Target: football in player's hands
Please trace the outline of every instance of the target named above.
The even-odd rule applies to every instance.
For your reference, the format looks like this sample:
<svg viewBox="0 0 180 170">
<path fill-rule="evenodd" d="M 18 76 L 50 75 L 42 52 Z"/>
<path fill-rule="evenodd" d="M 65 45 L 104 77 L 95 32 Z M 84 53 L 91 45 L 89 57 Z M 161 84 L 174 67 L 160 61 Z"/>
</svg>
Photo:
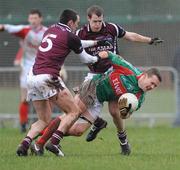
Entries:
<svg viewBox="0 0 180 170">
<path fill-rule="evenodd" d="M 121 95 L 118 101 L 118 104 L 120 115 L 121 118 L 124 119 L 128 118 L 133 112 L 134 111 L 137 109 L 138 105 L 138 100 L 136 96 L 134 94 L 130 93 L 126 93 L 122 95 Z"/>
</svg>

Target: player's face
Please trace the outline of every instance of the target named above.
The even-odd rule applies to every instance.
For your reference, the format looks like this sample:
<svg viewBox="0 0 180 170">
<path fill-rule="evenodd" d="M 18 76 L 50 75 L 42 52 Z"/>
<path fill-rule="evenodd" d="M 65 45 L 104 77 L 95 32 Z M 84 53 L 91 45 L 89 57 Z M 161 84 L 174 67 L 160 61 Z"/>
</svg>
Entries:
<svg viewBox="0 0 180 170">
<path fill-rule="evenodd" d="M 92 14 L 91 18 L 89 17 L 88 16 L 88 21 L 90 25 L 91 30 L 94 32 L 99 32 L 101 30 L 103 22 L 103 16 L 102 14 L 99 18 L 96 14 Z"/>
<path fill-rule="evenodd" d="M 29 24 L 34 28 L 36 28 L 40 26 L 42 22 L 42 17 L 41 17 L 37 14 L 29 14 L 28 19 Z"/>
<path fill-rule="evenodd" d="M 147 74 L 144 74 L 140 79 L 138 83 L 139 86 L 144 92 L 149 91 L 157 87 L 158 85 L 159 87 L 160 82 L 157 76 L 155 75 L 153 75 L 150 77 L 149 78 Z"/>
<path fill-rule="evenodd" d="M 69 25 L 73 33 L 75 33 L 75 32 L 77 29 L 79 25 L 80 21 L 80 19 L 79 15 L 77 15 L 77 19 L 74 23 L 73 21 L 69 23 L 71 24 Z"/>
</svg>

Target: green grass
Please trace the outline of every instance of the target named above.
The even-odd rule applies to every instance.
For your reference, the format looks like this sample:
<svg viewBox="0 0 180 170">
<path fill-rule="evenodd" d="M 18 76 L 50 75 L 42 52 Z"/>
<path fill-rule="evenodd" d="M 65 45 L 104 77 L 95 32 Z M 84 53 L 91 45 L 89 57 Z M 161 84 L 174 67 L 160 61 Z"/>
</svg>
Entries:
<svg viewBox="0 0 180 170">
<path fill-rule="evenodd" d="M 14 154 L 17 147 L 24 135 L 20 134 L 17 129 L 0 129 L 0 169 L 3 170 L 58 170 L 56 169 L 63 170 L 121 170 L 176 170 L 180 169 L 180 163 L 179 165 L 180 155 L 180 136 L 179 129 L 174 129 L 169 127 L 163 126 L 150 129 L 142 127 L 137 128 L 129 127 L 128 132 L 129 140 L 132 147 L 132 154 L 129 156 L 121 156 L 119 153 L 119 144 L 116 135 L 116 131 L 110 124 L 107 129 L 103 130 L 95 141 L 88 143 L 85 140 L 85 135 L 79 138 L 73 137 L 66 137 L 62 142 L 63 151 L 65 152 L 66 156 L 62 158 L 57 157 L 47 152 L 46 151 L 44 157 L 27 156 L 29 157 L 18 157 Z"/>
</svg>

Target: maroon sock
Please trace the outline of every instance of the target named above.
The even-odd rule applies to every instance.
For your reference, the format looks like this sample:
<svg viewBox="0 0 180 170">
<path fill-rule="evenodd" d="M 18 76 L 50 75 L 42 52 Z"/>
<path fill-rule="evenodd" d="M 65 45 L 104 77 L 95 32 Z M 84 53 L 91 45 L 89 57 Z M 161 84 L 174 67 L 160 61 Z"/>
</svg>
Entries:
<svg viewBox="0 0 180 170">
<path fill-rule="evenodd" d="M 56 130 L 53 134 L 51 139 L 51 143 L 55 145 L 58 145 L 61 139 L 63 139 L 63 132 L 62 132 L 58 130 Z"/>
<path fill-rule="evenodd" d="M 28 136 L 26 136 L 21 143 L 22 144 L 24 148 L 28 150 L 29 147 L 32 141 L 32 139 Z"/>
<path fill-rule="evenodd" d="M 126 131 L 122 131 L 124 132 L 118 132 L 118 134 L 117 135 L 121 143 L 126 143 L 127 141 L 127 136 Z"/>
<path fill-rule="evenodd" d="M 45 143 L 49 140 L 52 135 L 57 129 L 60 123 L 61 119 L 58 117 L 56 117 L 56 118 L 52 120 L 48 126 L 49 127 L 46 127 L 44 131 L 42 136 L 38 139 L 36 143 L 40 146 L 43 147 Z"/>
</svg>

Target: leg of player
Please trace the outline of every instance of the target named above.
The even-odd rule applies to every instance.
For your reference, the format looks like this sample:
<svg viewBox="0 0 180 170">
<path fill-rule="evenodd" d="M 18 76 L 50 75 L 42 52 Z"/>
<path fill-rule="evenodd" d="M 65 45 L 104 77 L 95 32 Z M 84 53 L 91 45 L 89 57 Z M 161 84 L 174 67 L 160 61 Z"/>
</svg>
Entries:
<svg viewBox="0 0 180 170">
<path fill-rule="evenodd" d="M 35 109 L 38 116 L 38 121 L 37 121 L 31 125 L 31 127 L 27 135 L 23 140 L 19 146 L 16 153 L 17 153 L 18 156 L 27 156 L 29 147 L 31 143 L 33 138 L 43 130 L 48 124 L 50 122 L 51 116 L 52 113 L 50 104 L 48 100 L 40 100 L 36 101 L 33 101 L 33 105 Z"/>
<path fill-rule="evenodd" d="M 93 122 L 94 123 L 96 119 L 96 117 L 94 117 L 87 111 L 83 113 L 82 113 L 80 117 L 73 125 L 68 131 L 65 135 L 68 136 L 82 136 L 87 129 L 89 129 Z"/>
<path fill-rule="evenodd" d="M 19 106 L 19 116 L 20 124 L 21 132 L 26 132 L 26 128 L 28 127 L 26 127 L 28 122 L 28 117 L 29 105 L 27 101 L 26 102 L 27 93 L 27 89 L 25 88 L 21 88 L 21 98 Z"/>
<path fill-rule="evenodd" d="M 44 129 L 36 136 L 35 136 L 33 140 L 36 140 L 37 138 L 39 139 L 35 142 L 37 143 L 39 140 L 41 144 L 41 141 L 47 141 L 50 137 L 46 140 L 45 140 L 47 137 L 45 137 L 45 139 L 44 140 L 43 134 L 45 134 L 45 131 L 47 134 L 47 131 L 52 131 L 52 129 L 55 129 L 52 133 L 58 128 L 61 118 L 61 116 L 56 117 L 55 119 L 51 120 L 51 121 L 48 126 Z M 51 108 L 52 112 L 53 112 L 55 105 L 55 104 L 50 101 L 49 101 Z M 37 137 L 41 137 L 39 138 Z"/>
<path fill-rule="evenodd" d="M 36 155 L 38 156 L 42 156 L 44 152 L 43 151 L 44 146 L 49 139 L 50 139 L 52 135 L 57 129 L 59 125 L 61 120 L 63 119 L 64 115 L 62 116 L 57 117 L 51 121 L 47 127 L 43 130 L 39 136 L 41 135 L 35 143 L 31 145 L 31 153 Z M 93 124 L 86 118 L 84 117 L 80 118 L 79 118 L 73 125 L 64 135 L 65 136 L 78 136 L 76 137 L 83 135 L 86 130 L 90 128 L 89 127 Z"/>
<path fill-rule="evenodd" d="M 102 105 L 100 103 L 96 103 L 94 107 L 88 109 L 89 114 L 93 116 L 95 118 L 96 118 L 92 126 L 91 125 L 91 129 L 86 138 L 86 141 L 89 142 L 94 140 L 97 136 L 100 131 L 104 128 L 106 128 L 107 124 L 107 121 L 106 121 L 99 117 L 101 108 L 102 108 Z"/>
<path fill-rule="evenodd" d="M 79 100 L 77 103 L 79 104 L 77 105 L 75 101 L 75 100 L 72 95 L 68 89 L 64 89 L 58 93 L 57 100 L 55 101 L 57 106 L 63 110 L 66 114 L 62 120 L 58 128 L 53 134 L 51 139 L 46 145 L 46 149 L 51 152 L 58 156 L 64 156 L 59 143 L 63 138 L 64 135 L 68 130 L 74 123 L 79 117 L 81 113 L 83 110 L 84 108 L 86 111 L 86 106 Z M 80 109 L 81 107 L 81 111 Z"/>
<path fill-rule="evenodd" d="M 38 156 L 42 156 L 44 152 L 44 146 L 49 139 L 50 139 L 52 135 L 57 129 L 58 128 L 62 118 L 66 115 L 64 113 L 63 115 L 59 116 L 52 120 L 51 121 L 46 128 L 41 131 L 33 140 L 36 140 L 38 137 L 38 139 L 35 143 L 30 146 L 31 152 L 31 154 L 34 154 Z M 53 110 L 55 105 L 54 101 L 50 100 L 49 102 L 51 107 L 51 110 Z"/>
<path fill-rule="evenodd" d="M 122 155 L 129 155 L 131 152 L 130 146 L 128 141 L 127 136 L 125 129 L 125 120 L 121 119 L 119 115 L 119 112 L 118 105 L 117 101 L 110 101 L 108 104 L 109 107 L 109 111 L 113 119 L 113 121 L 117 129 L 117 135 L 120 142 L 121 152 Z"/>
<path fill-rule="evenodd" d="M 31 153 L 36 155 L 38 156 L 42 156 L 44 153 L 44 146 L 46 142 L 50 139 L 52 135 L 57 129 L 60 123 L 61 119 L 60 117 L 56 117 L 56 118 L 52 120 L 46 128 L 43 131 L 42 130 L 38 136 L 40 136 L 36 142 L 30 146 L 31 152 Z"/>
<path fill-rule="evenodd" d="M 43 135 L 32 145 L 31 146 L 31 152 L 36 155 L 39 156 L 41 156 L 43 153 L 43 148 L 45 144 L 50 138 L 52 135 L 57 129 L 59 125 L 61 120 L 65 117 L 65 114 L 60 116 L 52 120 L 48 126 L 43 131 L 41 135 Z M 89 129 L 92 124 L 95 120 L 95 118 L 88 113 L 90 112 L 84 112 L 86 113 L 82 113 L 80 117 L 72 126 L 64 135 L 65 136 L 78 136 L 76 137 L 83 135 L 86 130 Z"/>
<path fill-rule="evenodd" d="M 93 124 L 90 131 L 87 136 L 86 139 L 87 142 L 93 141 L 97 136 L 100 131 L 104 128 L 106 128 L 107 124 L 107 123 L 108 122 L 103 119 L 99 117 L 97 117 L 97 118 Z"/>
<path fill-rule="evenodd" d="M 74 136 L 79 137 L 83 135 L 86 131 L 86 130 L 90 128 L 91 125 L 92 124 L 83 119 L 79 118 L 68 131 L 65 135 L 66 136 Z"/>
</svg>

